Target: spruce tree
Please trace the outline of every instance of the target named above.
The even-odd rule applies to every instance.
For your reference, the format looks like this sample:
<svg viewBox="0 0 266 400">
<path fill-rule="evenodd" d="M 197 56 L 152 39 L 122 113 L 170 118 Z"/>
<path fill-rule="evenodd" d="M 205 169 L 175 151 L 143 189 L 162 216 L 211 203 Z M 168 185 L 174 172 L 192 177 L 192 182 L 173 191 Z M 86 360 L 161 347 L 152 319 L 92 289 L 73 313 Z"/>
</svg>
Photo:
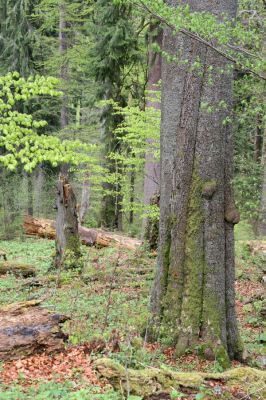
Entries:
<svg viewBox="0 0 266 400">
<path fill-rule="evenodd" d="M 113 2 L 106 0 L 96 0 L 94 11 L 94 23 L 93 28 L 94 40 L 92 73 L 98 85 L 97 99 L 104 100 L 114 100 L 120 107 L 126 105 L 127 97 L 127 92 L 124 79 L 127 67 L 133 64 L 138 60 L 137 41 L 132 22 L 132 7 L 122 2 Z M 121 165 L 115 160 L 108 158 L 109 154 L 114 152 L 119 153 L 121 146 L 119 139 L 115 136 L 114 132 L 116 128 L 121 122 L 121 116 L 114 114 L 111 105 L 106 104 L 102 111 L 101 116 L 102 139 L 104 146 L 103 154 L 105 161 L 105 165 L 111 176 L 121 173 Z M 104 185 L 104 192 L 101 216 L 101 225 L 106 227 L 118 229 L 122 229 L 122 197 L 119 183 L 107 182 Z"/>
</svg>

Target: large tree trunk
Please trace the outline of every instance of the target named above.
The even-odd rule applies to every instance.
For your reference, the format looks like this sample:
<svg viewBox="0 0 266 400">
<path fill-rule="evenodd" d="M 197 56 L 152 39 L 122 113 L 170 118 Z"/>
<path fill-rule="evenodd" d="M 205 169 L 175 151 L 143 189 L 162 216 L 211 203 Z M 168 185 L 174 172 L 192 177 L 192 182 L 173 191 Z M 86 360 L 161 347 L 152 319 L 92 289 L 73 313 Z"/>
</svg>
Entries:
<svg viewBox="0 0 266 400">
<path fill-rule="evenodd" d="M 70 184 L 67 177 L 63 175 L 59 179 L 57 189 L 57 208 L 56 231 L 56 248 L 55 265 L 58 269 L 60 267 L 71 268 L 81 268 L 81 261 L 80 242 L 78 228 L 78 221 L 76 197 Z"/>
<path fill-rule="evenodd" d="M 149 62 L 148 60 L 149 65 L 147 89 L 148 91 L 148 99 L 146 103 L 146 108 L 151 107 L 160 110 L 161 108 L 161 104 L 155 93 L 160 91 L 159 83 L 161 79 L 161 71 L 162 57 L 159 52 L 155 53 L 152 49 L 151 45 L 155 42 L 160 46 L 162 45 L 162 41 L 163 33 L 161 28 L 156 24 L 151 26 L 150 31 L 150 39 Z M 160 161 L 155 159 L 155 158 L 151 151 L 147 150 L 145 157 L 144 178 L 144 205 L 150 205 L 155 193 L 159 193 L 160 181 Z M 144 218 L 143 232 L 145 232 L 147 225 L 148 219 Z M 152 139 L 148 139 L 148 148 L 152 143 Z M 157 35 L 154 38 L 154 32 L 158 31 Z"/>
<path fill-rule="evenodd" d="M 197 345 L 202 345 L 204 354 L 208 357 L 216 358 L 226 366 L 229 358 L 241 358 L 241 350 L 235 312 L 234 275 L 234 224 L 239 221 L 239 215 L 235 207 L 230 183 L 232 176 L 232 139 L 230 127 L 224 124 L 224 120 L 232 108 L 232 75 L 227 61 L 213 50 L 180 33 L 174 36 L 171 29 L 164 31 L 163 50 L 171 54 L 179 54 L 183 60 L 188 60 L 189 64 L 163 61 L 162 74 L 163 87 L 162 92 L 161 165 L 161 196 L 160 237 L 158 267 L 152 295 L 152 312 L 154 317 L 151 335 L 168 335 L 176 345 L 177 354 L 181 354 Z M 232 19 L 236 13 L 236 0 L 209 2 L 202 0 L 192 0 L 187 2 L 195 11 L 208 11 L 220 16 L 225 12 Z M 200 60 L 202 66 L 200 70 L 193 68 L 194 62 Z M 205 108 L 206 104 L 214 106 L 211 113 Z M 228 106 L 226 110 L 220 106 L 224 100 Z M 168 3 L 177 6 L 178 1 L 168 1 Z"/>
<path fill-rule="evenodd" d="M 104 231 L 99 229 L 92 229 L 80 226 L 79 227 L 79 232 L 81 243 L 87 246 L 109 247 L 120 247 L 126 249 L 134 250 L 142 245 L 142 241 L 124 236 L 115 234 L 111 232 Z M 46 219 L 34 218 L 25 215 L 23 226 L 24 230 L 27 235 L 50 239 L 55 239 L 56 235 L 55 226 L 55 221 Z"/>
<path fill-rule="evenodd" d="M 65 342 L 68 336 L 62 332 L 61 324 L 70 318 L 59 314 L 53 314 L 39 306 L 40 301 L 28 301 L 5 306 L 0 309 L 0 360 L 9 360 L 21 358 L 32 354 L 41 353 L 45 351 L 49 353 L 56 351 L 63 351 L 65 346 Z"/>
</svg>

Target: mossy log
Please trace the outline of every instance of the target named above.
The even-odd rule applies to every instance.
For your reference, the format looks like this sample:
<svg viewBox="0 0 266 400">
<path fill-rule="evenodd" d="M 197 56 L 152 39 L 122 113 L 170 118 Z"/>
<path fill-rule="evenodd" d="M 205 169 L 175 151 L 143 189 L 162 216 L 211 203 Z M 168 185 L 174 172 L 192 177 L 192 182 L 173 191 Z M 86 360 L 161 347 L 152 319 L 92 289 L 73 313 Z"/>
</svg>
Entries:
<svg viewBox="0 0 266 400">
<path fill-rule="evenodd" d="M 79 231 L 80 239 L 82 244 L 88 246 L 111 247 L 121 247 L 121 248 L 134 250 L 141 246 L 142 242 L 137 239 L 115 234 L 111 232 L 104 231 L 99 229 L 93 229 L 79 226 Z M 24 217 L 23 227 L 26 234 L 30 236 L 37 236 L 43 238 L 51 239 L 55 239 L 56 235 L 55 226 L 55 221 L 47 219 L 34 218 L 28 215 Z"/>
<path fill-rule="evenodd" d="M 35 268 L 33 266 L 25 264 L 21 264 L 17 263 L 14 261 L 3 261 L 5 262 L 0 262 L 0 275 L 4 275 L 8 273 L 12 273 L 16 276 L 21 276 L 26 278 L 31 276 L 35 276 L 36 274 Z"/>
<path fill-rule="evenodd" d="M 41 301 L 32 301 L 20 302 L 0 308 L 0 360 L 11 360 L 20 358 L 45 351 L 49 353 L 63 350 L 67 335 L 61 330 L 61 324 L 70 318 L 60 314 L 53 314 L 44 308 L 40 307 Z"/>
<path fill-rule="evenodd" d="M 248 392 L 251 399 L 259 399 L 266 398 L 266 371 L 261 371 L 253 368 L 243 367 L 232 369 L 222 373 L 175 372 L 163 369 L 152 368 L 140 370 L 126 369 L 120 364 L 108 358 L 104 358 L 95 361 L 94 366 L 100 377 L 107 379 L 112 386 L 118 390 L 123 390 L 125 394 L 129 392 L 134 395 L 141 396 L 145 398 L 153 395 L 163 393 L 170 393 L 174 390 L 182 390 L 182 388 L 191 389 L 192 393 L 205 386 L 214 381 L 223 382 L 229 388 L 237 385 L 244 393 Z"/>
</svg>

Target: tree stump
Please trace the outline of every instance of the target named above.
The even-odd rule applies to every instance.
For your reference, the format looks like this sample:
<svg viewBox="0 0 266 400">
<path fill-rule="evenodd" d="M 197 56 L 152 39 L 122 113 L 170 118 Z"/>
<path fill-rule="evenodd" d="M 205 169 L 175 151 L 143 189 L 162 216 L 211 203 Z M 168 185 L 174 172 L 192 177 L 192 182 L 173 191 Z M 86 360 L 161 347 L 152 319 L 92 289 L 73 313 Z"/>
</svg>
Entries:
<svg viewBox="0 0 266 400">
<path fill-rule="evenodd" d="M 80 246 L 80 241 L 78 227 L 78 218 L 76 197 L 72 188 L 68 181 L 67 176 L 61 175 L 58 182 L 57 189 L 57 208 L 56 231 L 56 249 L 55 264 L 56 268 L 63 268 L 67 269 L 76 268 L 81 268 L 82 264 Z"/>
<path fill-rule="evenodd" d="M 60 325 L 70 318 L 63 315 L 57 314 L 52 314 L 47 310 L 39 306 L 41 300 L 30 301 L 13 304 L 0 308 L 0 360 L 10 360 L 20 358 L 45 351 L 49 353 L 64 350 L 64 343 L 68 336 L 62 330 Z"/>
</svg>

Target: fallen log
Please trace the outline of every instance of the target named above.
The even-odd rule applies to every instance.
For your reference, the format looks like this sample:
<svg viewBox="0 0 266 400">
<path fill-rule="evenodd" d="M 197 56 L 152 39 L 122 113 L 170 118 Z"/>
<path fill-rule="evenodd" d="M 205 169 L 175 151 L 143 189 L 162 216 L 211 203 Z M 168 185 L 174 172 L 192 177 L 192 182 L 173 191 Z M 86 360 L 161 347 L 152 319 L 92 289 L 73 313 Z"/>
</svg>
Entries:
<svg viewBox="0 0 266 400">
<path fill-rule="evenodd" d="M 10 360 L 20 358 L 45 351 L 49 353 L 63 350 L 67 335 L 61 330 L 61 324 L 70 318 L 59 314 L 52 314 L 47 310 L 39 306 L 41 302 L 35 300 L 13 304 L 0 308 L 0 360 Z"/>
<path fill-rule="evenodd" d="M 252 399 L 259 399 L 266 398 L 266 388 L 265 384 L 266 380 L 266 371 L 263 371 L 248 367 L 242 367 L 236 368 L 220 373 L 181 372 L 172 371 L 169 369 L 147 368 L 141 370 L 127 369 L 120 364 L 108 358 L 95 360 L 94 366 L 100 377 L 106 378 L 116 390 L 123 391 L 125 396 L 129 392 L 130 394 L 143 397 L 148 399 L 157 394 L 170 394 L 173 390 L 180 391 L 184 389 L 193 393 L 197 392 L 201 387 L 217 390 L 219 383 L 223 383 L 219 388 L 219 392 L 228 391 L 236 386 L 241 390 L 243 398 L 251 398 L 246 396 L 251 392 L 253 395 Z M 212 396 L 207 398 L 217 398 L 214 391 Z"/>
<path fill-rule="evenodd" d="M 4 275 L 10 273 L 14 274 L 16 276 L 21 276 L 25 278 L 33 276 L 37 275 L 36 274 L 35 268 L 33 266 L 25 264 L 21 264 L 17 263 L 14 261 L 3 261 L 5 262 L 0 262 L 0 275 Z"/>
<path fill-rule="evenodd" d="M 79 233 L 82 244 L 87 246 L 112 247 L 119 247 L 127 249 L 134 250 L 138 248 L 142 243 L 140 240 L 120 235 L 115 234 L 111 232 L 107 232 L 99 229 L 93 229 L 79 226 Z M 47 219 L 35 218 L 28 215 L 24 217 L 23 226 L 25 233 L 30 236 L 37 236 L 43 238 L 51 239 L 55 239 L 56 235 L 55 226 L 55 221 Z"/>
</svg>

